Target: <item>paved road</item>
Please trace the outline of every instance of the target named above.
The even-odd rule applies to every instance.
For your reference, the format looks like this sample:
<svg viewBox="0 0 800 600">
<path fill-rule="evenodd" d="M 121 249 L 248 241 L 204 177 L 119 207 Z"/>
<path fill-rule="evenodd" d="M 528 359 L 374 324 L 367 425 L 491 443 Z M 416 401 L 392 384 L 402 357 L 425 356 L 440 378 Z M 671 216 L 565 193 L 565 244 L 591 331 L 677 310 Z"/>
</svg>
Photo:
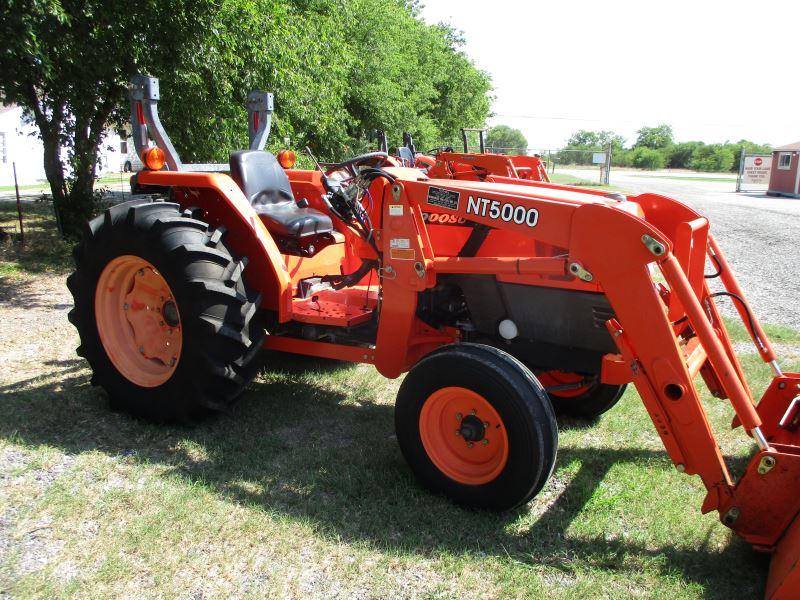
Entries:
<svg viewBox="0 0 800 600">
<path fill-rule="evenodd" d="M 649 191 L 675 198 L 693 207 L 710 219 L 712 231 L 723 249 L 756 313 L 763 322 L 780 324 L 800 329 L 800 214 L 800 199 L 771 198 L 759 193 L 735 193 L 735 183 L 730 181 L 711 182 L 669 179 L 660 174 L 643 177 L 641 172 L 612 171 L 610 183 L 636 193 Z M 569 171 L 574 175 L 587 178 L 584 171 Z"/>
</svg>

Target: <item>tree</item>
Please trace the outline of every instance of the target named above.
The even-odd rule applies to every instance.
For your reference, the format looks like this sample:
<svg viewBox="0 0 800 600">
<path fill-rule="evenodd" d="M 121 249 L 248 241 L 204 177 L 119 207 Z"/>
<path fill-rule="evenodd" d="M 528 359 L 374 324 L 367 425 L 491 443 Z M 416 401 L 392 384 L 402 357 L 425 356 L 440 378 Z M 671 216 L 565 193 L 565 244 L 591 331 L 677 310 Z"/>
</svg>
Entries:
<svg viewBox="0 0 800 600">
<path fill-rule="evenodd" d="M 5 102 L 21 104 L 37 127 L 44 146 L 44 167 L 63 232 L 69 236 L 76 235 L 93 210 L 93 191 L 98 150 L 107 127 L 124 120 L 129 77 L 138 71 L 169 72 L 181 64 L 203 30 L 214 4 L 200 0 L 176 0 L 169 2 L 104 2 L 100 0 L 8 0 L 0 17 L 0 36 L 5 41 L 0 56 L 0 94 Z M 62 155 L 62 147 L 66 152 L 66 165 Z"/>
<path fill-rule="evenodd" d="M 632 150 L 630 160 L 633 167 L 644 169 L 653 170 L 663 168 L 665 164 L 665 158 L 663 153 L 657 150 L 646 147 L 639 147 Z"/>
<path fill-rule="evenodd" d="M 583 149 L 590 150 L 590 149 L 597 150 L 608 148 L 609 143 L 612 147 L 612 152 L 618 151 L 623 149 L 625 141 L 624 137 L 608 130 L 599 131 L 579 130 L 570 137 L 567 143 L 567 148 Z"/>
<path fill-rule="evenodd" d="M 606 151 L 610 144 L 612 148 L 612 156 L 615 160 L 613 164 L 620 164 L 618 158 L 622 157 L 625 137 L 606 130 L 601 131 L 579 130 L 569 138 L 567 144 L 556 156 L 556 161 L 563 164 L 592 164 L 593 152 Z"/>
<path fill-rule="evenodd" d="M 717 172 L 729 171 L 732 167 L 734 163 L 734 154 L 732 150 L 725 145 L 719 144 L 701 145 L 695 149 L 689 162 L 689 168 L 700 171 Z"/>
<path fill-rule="evenodd" d="M 704 145 L 704 143 L 699 141 L 691 141 L 674 144 L 669 150 L 668 166 L 671 168 L 688 168 L 693 154 L 696 149 Z"/>
<path fill-rule="evenodd" d="M 641 147 L 655 149 L 663 149 L 673 144 L 673 131 L 671 126 L 667 124 L 661 124 L 655 127 L 649 127 L 645 126 L 637 131 L 637 140 L 633 148 Z"/>
<path fill-rule="evenodd" d="M 448 26 L 425 24 L 414 1 L 394 0 L 176 0 L 170 3 L 147 0 L 129 3 L 98 0 L 9 0 L 0 20 L 3 48 L 0 52 L 0 97 L 23 106 L 36 122 L 45 147 L 45 170 L 65 232 L 73 235 L 91 213 L 98 149 L 107 126 L 121 126 L 128 118 L 127 83 L 139 71 L 159 77 L 161 84 L 160 116 L 184 162 L 227 162 L 231 150 L 247 146 L 245 97 L 251 88 L 274 91 L 276 106 L 269 146 L 276 151 L 288 137 L 295 149 L 310 145 L 321 158 L 338 159 L 370 147 L 370 131 L 381 128 L 398 141 L 403 130 L 411 132 L 420 145 L 456 140 L 461 127 L 482 127 L 489 113 L 490 79 L 463 54 L 463 38 Z M 67 149 L 67 161 L 62 160 L 61 147 Z"/>
<path fill-rule="evenodd" d="M 520 130 L 504 125 L 497 125 L 488 130 L 486 140 L 486 144 L 489 150 L 502 154 L 523 154 L 527 151 L 528 145 L 527 140 Z"/>
<path fill-rule="evenodd" d="M 768 144 L 760 144 L 743 139 L 733 144 L 725 144 L 734 153 L 734 162 L 731 168 L 732 171 L 737 172 L 739 171 L 739 166 L 742 150 L 749 154 L 771 154 L 773 148 Z"/>
</svg>

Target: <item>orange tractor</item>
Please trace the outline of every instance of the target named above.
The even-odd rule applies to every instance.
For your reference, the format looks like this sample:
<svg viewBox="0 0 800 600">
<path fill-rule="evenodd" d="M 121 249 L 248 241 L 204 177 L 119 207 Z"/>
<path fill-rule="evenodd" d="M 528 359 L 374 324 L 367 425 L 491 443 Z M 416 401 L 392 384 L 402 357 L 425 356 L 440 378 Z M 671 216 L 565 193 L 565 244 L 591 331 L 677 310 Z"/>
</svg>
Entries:
<svg viewBox="0 0 800 600">
<path fill-rule="evenodd" d="M 84 241 L 75 250 L 77 269 L 67 282 L 76 302 L 70 317 L 81 335 L 80 349 L 114 406 L 152 420 L 191 420 L 230 404 L 254 376 L 260 348 L 369 364 L 389 378 L 407 373 L 397 396 L 395 419 L 399 447 L 417 478 L 428 488 L 465 505 L 503 511 L 527 502 L 545 485 L 554 467 L 558 438 L 554 409 L 591 418 L 614 404 L 626 383 L 633 382 L 676 469 L 700 477 L 707 490 L 701 511 L 717 511 L 723 523 L 761 551 L 774 553 L 766 597 L 793 598 L 800 589 L 800 374 L 781 372 L 776 356 L 702 215 L 673 199 L 648 193 L 630 197 L 492 173 L 476 178 L 439 177 L 416 168 L 391 167 L 386 153 L 361 154 L 325 171 L 293 169 L 293 154 L 263 152 L 273 107 L 271 94 L 254 93 L 249 97 L 251 148 L 231 154 L 229 165 L 182 164 L 157 116 L 158 81 L 138 76 L 131 90 L 133 136 L 147 168 L 138 175 L 139 184 L 169 189 L 168 201 L 133 201 L 113 206 L 89 224 Z M 743 474 L 735 480 L 727 467 L 694 384 L 698 374 L 716 398 L 728 399 L 745 434 L 755 440 L 754 452 Z M 715 303 L 721 293 L 732 298 L 763 360 L 772 366 L 774 379 L 756 404 Z M 716 276 L 725 292 L 710 292 L 707 278 Z"/>
<path fill-rule="evenodd" d="M 494 181 L 503 182 L 509 179 L 522 179 L 549 183 L 550 179 L 547 173 L 546 166 L 539 155 L 511 155 L 486 153 L 484 129 L 463 129 L 462 130 L 464 152 L 454 152 L 453 147 L 443 146 L 424 153 L 416 151 L 411 135 L 406 132 L 403 136 L 403 146 L 399 147 L 397 155 L 389 158 L 387 164 L 393 166 L 417 167 L 425 171 L 428 176 L 434 179 L 445 178 L 464 180 L 482 181 L 491 175 Z M 467 133 L 476 131 L 480 134 L 480 153 L 470 153 Z M 381 133 L 381 149 L 386 152 L 387 146 L 385 134 Z"/>
</svg>

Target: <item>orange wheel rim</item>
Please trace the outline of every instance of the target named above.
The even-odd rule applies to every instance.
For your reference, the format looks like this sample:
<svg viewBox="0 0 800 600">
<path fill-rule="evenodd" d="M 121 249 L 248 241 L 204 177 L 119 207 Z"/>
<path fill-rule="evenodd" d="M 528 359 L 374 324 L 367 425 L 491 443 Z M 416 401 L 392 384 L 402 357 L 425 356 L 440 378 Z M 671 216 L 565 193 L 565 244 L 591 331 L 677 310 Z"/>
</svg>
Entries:
<svg viewBox="0 0 800 600">
<path fill-rule="evenodd" d="M 109 358 L 118 371 L 131 382 L 143 387 L 156 387 L 167 381 L 174 373 L 180 359 L 182 344 L 182 326 L 175 298 L 167 282 L 155 267 L 147 261 L 137 256 L 125 255 L 111 260 L 103 270 L 98 281 L 95 296 L 95 316 L 100 339 Z"/>
<path fill-rule="evenodd" d="M 572 398 L 580 396 L 591 390 L 590 386 L 577 384 L 583 382 L 585 378 L 577 374 L 566 372 L 552 370 L 539 373 L 537 376 L 543 387 L 548 388 L 559 386 L 565 386 L 564 389 L 559 389 L 548 391 L 548 394 L 561 398 Z"/>
<path fill-rule="evenodd" d="M 446 387 L 438 390 L 427 398 L 420 413 L 419 426 L 422 443 L 428 456 L 437 468 L 450 478 L 460 483 L 471 485 L 485 484 L 495 479 L 503 471 L 508 459 L 508 437 L 504 423 L 495 409 L 483 396 L 463 387 Z"/>
</svg>

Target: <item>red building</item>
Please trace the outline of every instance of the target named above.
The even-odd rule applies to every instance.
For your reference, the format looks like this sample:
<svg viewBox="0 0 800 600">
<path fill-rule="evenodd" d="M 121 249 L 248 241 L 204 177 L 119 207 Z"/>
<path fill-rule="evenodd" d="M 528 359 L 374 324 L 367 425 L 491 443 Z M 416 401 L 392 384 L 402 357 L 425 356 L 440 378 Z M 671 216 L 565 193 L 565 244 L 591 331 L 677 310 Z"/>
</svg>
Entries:
<svg viewBox="0 0 800 600">
<path fill-rule="evenodd" d="M 767 195 L 786 196 L 800 198 L 800 170 L 798 166 L 800 162 L 800 141 L 774 149 L 769 185 Z"/>
</svg>

